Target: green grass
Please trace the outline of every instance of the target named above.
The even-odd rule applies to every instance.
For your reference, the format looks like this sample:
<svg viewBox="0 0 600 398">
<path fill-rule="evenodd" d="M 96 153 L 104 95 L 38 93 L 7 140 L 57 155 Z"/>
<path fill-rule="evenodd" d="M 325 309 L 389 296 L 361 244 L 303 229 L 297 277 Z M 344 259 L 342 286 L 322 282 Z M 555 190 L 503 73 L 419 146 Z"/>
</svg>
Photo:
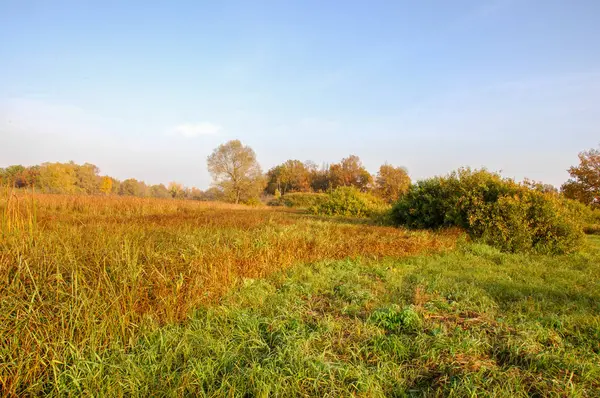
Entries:
<svg viewBox="0 0 600 398">
<path fill-rule="evenodd" d="M 295 266 L 262 279 L 244 279 L 215 305 L 200 306 L 185 322 L 152 327 L 126 347 L 117 342 L 105 350 L 74 350 L 69 360 L 54 366 L 53 381 L 38 386 L 37 393 L 56 395 L 119 396 L 316 396 L 320 397 L 357 396 L 600 396 L 600 237 L 591 236 L 586 251 L 566 256 L 551 256 L 507 254 L 485 245 L 464 244 L 450 253 L 381 260 L 335 260 Z"/>
</svg>

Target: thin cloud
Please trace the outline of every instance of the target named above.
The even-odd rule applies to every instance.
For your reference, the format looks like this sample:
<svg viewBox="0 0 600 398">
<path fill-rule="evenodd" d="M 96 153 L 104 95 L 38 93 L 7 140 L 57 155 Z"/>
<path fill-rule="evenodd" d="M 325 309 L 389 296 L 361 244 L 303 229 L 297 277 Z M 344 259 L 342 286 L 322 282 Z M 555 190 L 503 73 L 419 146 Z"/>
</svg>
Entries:
<svg viewBox="0 0 600 398">
<path fill-rule="evenodd" d="M 176 126 L 172 130 L 176 135 L 180 135 L 187 138 L 191 138 L 203 135 L 215 135 L 219 133 L 222 129 L 219 125 L 213 123 L 205 122 L 201 122 L 199 123 L 187 123 Z"/>
</svg>

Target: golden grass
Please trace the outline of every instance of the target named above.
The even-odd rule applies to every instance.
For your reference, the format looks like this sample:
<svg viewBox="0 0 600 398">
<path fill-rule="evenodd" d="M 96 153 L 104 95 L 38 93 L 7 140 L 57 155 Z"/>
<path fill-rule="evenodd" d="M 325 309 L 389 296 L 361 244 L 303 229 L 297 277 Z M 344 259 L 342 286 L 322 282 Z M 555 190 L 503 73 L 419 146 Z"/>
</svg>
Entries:
<svg viewBox="0 0 600 398">
<path fill-rule="evenodd" d="M 294 264 L 351 257 L 370 257 L 403 256 L 428 251 L 438 251 L 453 247 L 457 233 L 438 234 L 410 232 L 394 228 L 336 222 L 271 208 L 255 208 L 217 203 L 115 197 L 87 197 L 47 195 L 18 195 L 6 190 L 0 202 L 2 225 L 0 244 L 0 387 L 6 392 L 15 394 L 31 383 L 48 384 L 54 373 L 68 365 L 74 357 L 106 348 L 114 341 L 131 345 L 141 330 L 166 323 L 184 321 L 192 310 L 202 304 L 216 301 L 238 281 L 244 278 L 258 278 Z"/>
</svg>

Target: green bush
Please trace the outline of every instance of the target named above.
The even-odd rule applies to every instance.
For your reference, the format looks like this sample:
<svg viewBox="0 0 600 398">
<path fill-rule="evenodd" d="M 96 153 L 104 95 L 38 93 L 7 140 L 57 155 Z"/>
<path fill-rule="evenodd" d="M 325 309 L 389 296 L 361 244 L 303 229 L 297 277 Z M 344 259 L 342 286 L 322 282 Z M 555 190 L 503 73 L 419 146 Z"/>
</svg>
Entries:
<svg viewBox="0 0 600 398">
<path fill-rule="evenodd" d="M 389 206 L 381 199 L 367 193 L 363 193 L 353 187 L 338 187 L 326 196 L 326 200 L 317 205 L 313 206 L 311 209 L 313 213 L 318 214 L 333 216 L 362 217 L 368 217 L 384 213 L 389 210 Z"/>
<path fill-rule="evenodd" d="M 399 224 L 414 228 L 433 228 L 457 226 L 465 229 L 474 238 L 509 252 L 569 253 L 575 250 L 583 243 L 583 238 L 581 209 L 576 209 L 574 204 L 552 193 L 545 193 L 483 170 L 462 169 L 445 177 L 437 177 L 417 182 L 394 206 L 391 217 L 395 224 Z"/>
<path fill-rule="evenodd" d="M 570 210 L 573 212 L 583 225 L 583 231 L 587 234 L 600 234 L 600 210 L 596 207 L 593 208 L 578 201 L 574 200 L 570 200 L 566 199 L 565 201 Z"/>
<path fill-rule="evenodd" d="M 418 313 L 413 306 L 406 307 L 402 309 L 397 305 L 393 304 L 391 306 L 378 309 L 373 312 L 369 318 L 369 321 L 382 328 L 390 332 L 399 332 L 397 331 L 412 332 L 421 329 L 422 321 Z"/>
<path fill-rule="evenodd" d="M 307 209 L 319 204 L 327 199 L 327 194 L 322 193 L 302 192 L 294 192 L 290 193 L 287 193 L 279 198 L 275 198 L 268 203 L 268 205 L 273 206 L 283 206 L 295 208 L 303 208 Z"/>
</svg>

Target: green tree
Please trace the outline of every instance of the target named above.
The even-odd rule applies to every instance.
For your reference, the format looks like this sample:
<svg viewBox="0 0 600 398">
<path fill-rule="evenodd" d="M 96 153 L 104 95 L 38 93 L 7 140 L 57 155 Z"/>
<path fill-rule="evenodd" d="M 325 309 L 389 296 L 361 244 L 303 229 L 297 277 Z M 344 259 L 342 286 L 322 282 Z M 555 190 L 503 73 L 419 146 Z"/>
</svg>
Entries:
<svg viewBox="0 0 600 398">
<path fill-rule="evenodd" d="M 245 146 L 238 140 L 233 140 L 218 146 L 207 159 L 208 169 L 212 176 L 214 185 L 222 189 L 227 200 L 236 203 L 245 202 L 249 200 L 258 198 L 265 185 L 265 181 L 259 163 L 257 162 L 255 153 L 249 146 Z"/>
<path fill-rule="evenodd" d="M 411 181 L 405 168 L 399 167 L 395 167 L 388 164 L 384 164 L 380 168 L 375 181 L 375 194 L 389 203 L 396 201 L 400 196 L 408 191 Z"/>
</svg>

